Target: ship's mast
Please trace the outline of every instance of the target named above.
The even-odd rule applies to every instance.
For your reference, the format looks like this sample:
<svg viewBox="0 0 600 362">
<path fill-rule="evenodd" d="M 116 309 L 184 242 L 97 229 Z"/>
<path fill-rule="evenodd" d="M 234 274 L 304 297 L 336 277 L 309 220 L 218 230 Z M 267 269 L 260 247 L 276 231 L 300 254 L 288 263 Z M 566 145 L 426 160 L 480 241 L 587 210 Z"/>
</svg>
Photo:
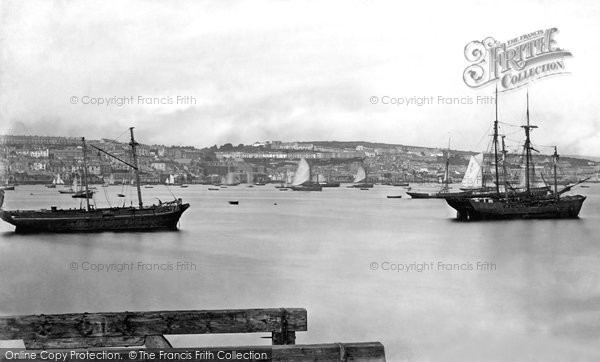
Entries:
<svg viewBox="0 0 600 362">
<path fill-rule="evenodd" d="M 82 137 L 83 151 L 83 166 L 84 170 L 83 174 L 83 181 L 85 189 L 86 209 L 88 211 L 90 211 L 89 194 L 88 182 L 88 178 L 87 161 L 86 162 L 87 154 L 87 149 L 85 139 L 86 138 Z"/>
<path fill-rule="evenodd" d="M 530 131 L 532 129 L 537 128 L 537 126 L 530 125 L 529 106 L 529 96 L 527 90 L 527 124 L 520 127 L 524 128 L 526 138 L 524 146 L 526 153 L 526 173 L 525 175 L 526 191 L 528 195 L 530 192 L 530 169 L 529 171 L 531 154 Z"/>
<path fill-rule="evenodd" d="M 136 185 L 138 197 L 139 208 L 141 209 L 143 208 L 143 204 L 141 191 L 140 180 L 139 169 L 137 155 L 136 148 L 138 144 L 135 140 L 133 131 L 134 127 L 130 127 L 131 140 L 130 145 L 132 149 L 132 153 L 133 161 L 135 167 L 134 168 L 136 180 Z"/>
<path fill-rule="evenodd" d="M 499 182 L 498 159 L 498 89 L 496 83 L 495 106 L 495 110 L 494 133 L 493 139 L 494 145 L 495 168 L 495 175 L 496 193 L 499 194 Z"/>
<path fill-rule="evenodd" d="M 506 160 L 508 151 L 506 151 L 505 146 L 505 135 L 502 135 L 502 156 L 503 154 L 502 163 L 504 181 L 505 197 L 508 201 L 508 192 L 509 186 L 507 170 L 506 165 Z"/>
<path fill-rule="evenodd" d="M 450 149 L 450 140 L 449 138 L 449 143 L 448 145 L 446 161 L 445 170 L 445 189 L 448 190 L 449 188 L 449 167 Z"/>
<path fill-rule="evenodd" d="M 554 162 L 553 168 L 554 170 L 554 192 L 556 200 L 558 201 L 559 197 L 559 195 L 557 191 L 557 165 L 559 156 L 557 152 L 557 148 L 555 145 L 554 150 L 554 156 L 553 154 Z"/>
</svg>

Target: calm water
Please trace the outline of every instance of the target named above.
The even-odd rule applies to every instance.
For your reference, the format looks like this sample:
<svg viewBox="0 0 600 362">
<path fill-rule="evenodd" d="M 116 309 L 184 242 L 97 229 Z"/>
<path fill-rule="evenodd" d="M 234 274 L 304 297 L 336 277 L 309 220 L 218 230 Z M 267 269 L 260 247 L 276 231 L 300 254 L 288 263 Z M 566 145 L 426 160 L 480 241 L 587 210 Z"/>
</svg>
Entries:
<svg viewBox="0 0 600 362">
<path fill-rule="evenodd" d="M 75 235 L 15 235 L 10 224 L 0 224 L 0 315 L 176 309 L 200 309 L 302 307 L 308 309 L 309 331 L 297 333 L 297 343 L 380 341 L 385 345 L 388 361 L 489 360 L 600 360 L 600 184 L 576 191 L 588 196 L 578 220 L 555 220 L 461 223 L 453 221 L 454 211 L 441 200 L 410 200 L 401 188 L 378 186 L 369 191 L 343 188 L 327 189 L 319 193 L 281 192 L 269 186 L 250 188 L 239 186 L 209 192 L 207 186 L 193 185 L 186 189 L 171 189 L 192 206 L 182 217 L 179 232 Z M 6 193 L 5 208 L 75 207 L 80 201 L 41 186 L 18 186 L 16 191 Z M 238 336 L 170 336 L 176 346 L 269 344 L 257 334 Z M 98 272 L 81 270 L 83 263 L 108 264 L 148 264 L 194 263 L 195 270 Z M 120 186 L 97 190 L 98 205 L 117 204 Z M 433 270 L 402 272 L 385 270 L 392 264 L 434 263 Z M 142 190 L 148 202 L 173 198 L 165 186 Z M 472 264 L 474 270 L 438 270 L 438 263 Z M 477 261 L 492 263 L 496 270 L 477 270 Z M 402 199 L 386 199 L 386 195 L 404 194 Z M 228 205 L 227 200 L 239 200 L 239 206 Z M 77 263 L 78 270 L 71 270 L 71 263 Z"/>
</svg>

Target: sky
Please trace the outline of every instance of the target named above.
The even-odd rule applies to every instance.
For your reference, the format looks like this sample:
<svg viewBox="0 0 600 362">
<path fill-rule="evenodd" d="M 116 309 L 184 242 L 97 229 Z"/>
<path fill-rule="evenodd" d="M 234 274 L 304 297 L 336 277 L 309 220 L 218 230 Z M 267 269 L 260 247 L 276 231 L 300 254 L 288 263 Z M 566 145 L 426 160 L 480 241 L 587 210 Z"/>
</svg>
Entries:
<svg viewBox="0 0 600 362">
<path fill-rule="evenodd" d="M 463 81 L 463 70 L 469 65 L 464 56 L 465 44 L 491 36 L 502 42 L 539 29 L 558 27 L 556 42 L 574 55 L 565 59 L 567 75 L 546 78 L 529 85 L 531 121 L 540 127 L 533 132 L 533 142 L 543 147 L 557 145 L 560 153 L 600 156 L 600 103 L 597 98 L 600 21 L 600 4 L 596 1 L 579 1 L 576 6 L 566 1 L 503 1 L 501 6 L 493 1 L 226 1 L 1 1 L 0 8 L 0 134 L 22 134 L 78 136 L 115 139 L 133 125 L 139 142 L 153 144 L 206 146 L 272 140 L 290 141 L 351 140 L 443 147 L 450 141 L 452 148 L 477 151 L 485 149 L 494 117 L 494 104 L 439 104 L 439 97 L 465 99 L 493 95 L 494 87 L 471 89 Z M 515 126 L 525 121 L 526 89 L 500 94 L 498 107 L 501 130 L 515 145 L 522 140 L 522 130 Z M 384 99 L 434 96 L 435 103 L 419 106 L 382 104 Z M 125 105 L 91 103 L 125 98 L 133 101 Z M 147 104 L 139 99 L 157 97 L 173 104 Z M 177 97 L 194 97 L 194 102 L 177 104 Z"/>
</svg>

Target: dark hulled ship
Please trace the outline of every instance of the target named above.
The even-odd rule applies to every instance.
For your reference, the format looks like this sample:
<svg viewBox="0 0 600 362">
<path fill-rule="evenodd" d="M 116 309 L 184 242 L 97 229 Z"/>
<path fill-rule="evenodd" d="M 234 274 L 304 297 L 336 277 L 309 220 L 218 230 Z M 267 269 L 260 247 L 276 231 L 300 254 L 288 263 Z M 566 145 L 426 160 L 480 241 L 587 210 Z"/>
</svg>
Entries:
<svg viewBox="0 0 600 362">
<path fill-rule="evenodd" d="M 447 203 L 457 211 L 457 219 L 463 220 L 510 219 L 547 218 L 577 218 L 586 197 L 580 195 L 562 196 L 578 183 L 558 190 L 557 172 L 558 153 L 555 146 L 553 155 L 554 165 L 554 190 L 547 187 L 536 188 L 531 186 L 531 153 L 534 149 L 531 144 L 530 130 L 538 127 L 530 124 L 529 115 L 529 98 L 527 94 L 527 104 L 526 125 L 521 126 L 525 132 L 524 152 L 525 156 L 525 166 L 524 189 L 515 189 L 509 184 L 505 165 L 506 153 L 503 145 L 502 150 L 503 156 L 504 192 L 500 192 L 499 185 L 498 158 L 497 145 L 498 141 L 497 112 L 494 124 L 494 150 L 496 173 L 496 191 L 491 193 L 479 194 L 475 192 L 470 195 L 446 198 Z"/>
<path fill-rule="evenodd" d="M 157 205 L 144 206 L 140 186 L 140 180 L 136 149 L 138 143 L 134 140 L 133 128 L 130 128 L 131 138 L 130 144 L 132 153 L 133 164 L 128 163 L 109 153 L 97 147 L 93 147 L 127 165 L 135 170 L 138 199 L 138 207 L 122 207 L 96 208 L 91 206 L 88 198 L 86 198 L 86 207 L 77 209 L 60 209 L 54 208 L 39 210 L 5 210 L 1 208 L 5 194 L 0 190 L 0 218 L 16 227 L 15 231 L 20 233 L 35 232 L 87 232 L 177 230 L 177 224 L 182 214 L 190 205 L 179 199 L 167 202 L 161 202 Z M 82 139 L 84 156 L 84 178 L 85 193 L 90 193 L 87 182 L 86 149 L 85 139 Z"/>
</svg>

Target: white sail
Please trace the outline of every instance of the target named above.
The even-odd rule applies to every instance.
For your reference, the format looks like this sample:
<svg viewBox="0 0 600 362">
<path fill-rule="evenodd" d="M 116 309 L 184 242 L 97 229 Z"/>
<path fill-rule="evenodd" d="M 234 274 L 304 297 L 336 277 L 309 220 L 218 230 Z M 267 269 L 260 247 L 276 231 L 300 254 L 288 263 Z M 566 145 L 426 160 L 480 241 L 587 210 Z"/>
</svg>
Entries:
<svg viewBox="0 0 600 362">
<path fill-rule="evenodd" d="M 228 185 L 234 185 L 239 183 L 238 178 L 236 173 L 232 172 L 228 172 L 225 179 L 225 184 Z"/>
<path fill-rule="evenodd" d="M 73 191 L 77 191 L 78 187 L 78 183 L 77 176 L 75 176 L 73 180 L 72 187 Z"/>
<path fill-rule="evenodd" d="M 366 179 L 366 172 L 363 166 L 359 166 L 358 170 L 353 182 L 356 183 L 364 182 Z"/>
<path fill-rule="evenodd" d="M 57 174 L 55 180 L 55 184 L 59 185 L 63 185 L 64 183 L 65 182 L 61 179 L 60 174 Z"/>
<path fill-rule="evenodd" d="M 292 181 L 292 186 L 298 186 L 308 181 L 310 181 L 310 167 L 307 161 L 303 158 L 299 161 L 298 166 L 298 168 L 297 168 Z"/>
<path fill-rule="evenodd" d="M 471 157 L 468 166 L 462 181 L 462 186 L 465 188 L 478 188 L 482 187 L 482 168 L 484 155 L 481 153 Z"/>
<path fill-rule="evenodd" d="M 111 185 L 113 185 L 115 183 L 114 176 L 111 172 L 108 183 Z"/>
<path fill-rule="evenodd" d="M 173 185 L 175 183 L 174 178 L 174 177 L 171 173 L 167 179 L 166 178 L 165 184 L 169 185 Z"/>
</svg>

